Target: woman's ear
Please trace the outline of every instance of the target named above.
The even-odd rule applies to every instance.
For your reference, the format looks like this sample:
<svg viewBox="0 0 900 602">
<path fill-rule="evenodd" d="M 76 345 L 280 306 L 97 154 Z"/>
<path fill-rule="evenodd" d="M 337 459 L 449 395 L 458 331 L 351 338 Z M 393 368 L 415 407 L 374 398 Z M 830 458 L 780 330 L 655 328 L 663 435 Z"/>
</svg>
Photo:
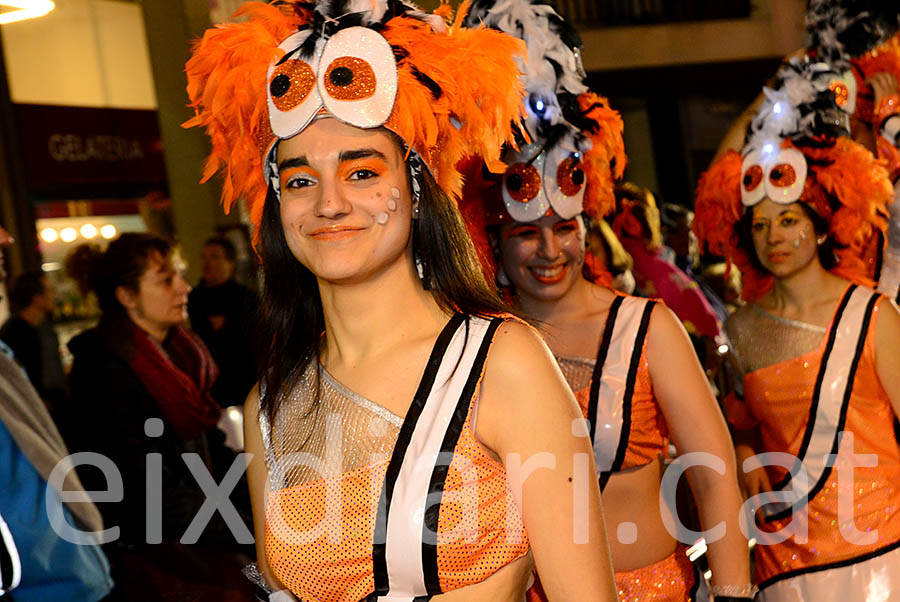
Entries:
<svg viewBox="0 0 900 602">
<path fill-rule="evenodd" d="M 120 285 L 114 291 L 117 300 L 125 309 L 133 309 L 137 307 L 138 301 L 138 297 L 135 292 L 124 286 Z"/>
</svg>

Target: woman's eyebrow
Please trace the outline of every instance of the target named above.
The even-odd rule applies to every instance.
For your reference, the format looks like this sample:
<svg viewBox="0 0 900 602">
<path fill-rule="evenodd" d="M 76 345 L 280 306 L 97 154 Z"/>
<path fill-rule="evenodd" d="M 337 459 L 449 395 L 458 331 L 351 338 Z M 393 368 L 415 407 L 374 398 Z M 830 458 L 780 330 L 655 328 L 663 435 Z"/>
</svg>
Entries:
<svg viewBox="0 0 900 602">
<path fill-rule="evenodd" d="M 279 163 L 278 167 L 280 171 L 281 170 L 289 168 L 305 167 L 309 167 L 309 162 L 305 155 L 303 156 L 288 158 Z"/>
<path fill-rule="evenodd" d="M 387 162 L 387 157 L 381 152 L 372 148 L 365 148 L 363 149 L 342 151 L 339 156 L 339 162 L 349 161 L 358 159 L 375 157 Z"/>
</svg>

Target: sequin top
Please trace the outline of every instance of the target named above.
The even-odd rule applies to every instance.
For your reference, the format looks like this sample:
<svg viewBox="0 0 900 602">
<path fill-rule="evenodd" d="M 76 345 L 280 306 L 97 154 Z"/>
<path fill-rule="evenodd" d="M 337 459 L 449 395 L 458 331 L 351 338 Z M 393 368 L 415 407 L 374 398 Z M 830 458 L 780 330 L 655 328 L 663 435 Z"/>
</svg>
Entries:
<svg viewBox="0 0 900 602">
<path fill-rule="evenodd" d="M 793 514 L 793 519 L 808 522 L 809 543 L 797 543 L 794 538 L 776 545 L 757 545 L 755 550 L 756 582 L 761 584 L 813 567 L 843 562 L 878 551 L 900 540 L 900 451 L 894 431 L 894 412 L 876 373 L 874 344 L 878 310 L 887 301 L 882 297 L 875 308 L 858 366 L 843 428 L 853 435 L 853 453 L 870 454 L 878 463 L 872 467 L 855 467 L 850 478 L 849 459 L 842 455 L 822 488 L 803 509 Z M 726 409 L 730 421 L 745 428 L 755 423 L 760 427 L 762 451 L 798 455 L 809 421 L 814 387 L 826 345 L 827 334 L 819 334 L 820 341 L 813 349 L 753 370 L 744 376 L 744 402 L 733 399 Z M 852 536 L 843 537 L 842 531 L 851 525 L 839 522 L 839 498 L 844 494 L 853 506 L 852 521 L 861 536 L 871 537 L 871 541 L 850 543 Z M 784 528 L 793 520 L 789 517 L 760 525 L 763 530 L 773 532 Z M 768 467 L 769 477 L 774 486 L 788 473 L 783 467 Z M 783 337 L 769 329 L 766 335 L 777 341 Z M 841 454 L 847 449 L 846 434 Z"/>
<path fill-rule="evenodd" d="M 277 578 L 302 601 L 359 602 L 374 592 L 373 545 L 377 509 L 388 465 L 404 419 L 344 387 L 322 368 L 317 379 L 315 367 L 309 367 L 298 386 L 283 403 L 271 428 L 262 419 L 270 479 L 276 482 L 267 500 L 265 546 L 267 562 Z M 491 457 L 475 437 L 472 421 L 478 395 L 477 388 L 469 406 L 447 475 L 439 507 L 437 563 L 441 591 L 447 592 L 483 581 L 508 564 L 528 554 L 529 546 L 519 509 L 508 487 L 504 465 Z M 272 471 L 292 458 L 289 468 Z"/>
<path fill-rule="evenodd" d="M 625 458 L 620 470 L 642 466 L 650 463 L 667 453 L 669 441 L 668 429 L 652 387 L 646 350 L 647 339 L 644 339 L 631 405 L 631 419 Z M 557 356 L 558 363 L 584 414 L 588 418 L 588 410 L 592 375 L 594 370 L 595 359 L 564 356 Z"/>
</svg>

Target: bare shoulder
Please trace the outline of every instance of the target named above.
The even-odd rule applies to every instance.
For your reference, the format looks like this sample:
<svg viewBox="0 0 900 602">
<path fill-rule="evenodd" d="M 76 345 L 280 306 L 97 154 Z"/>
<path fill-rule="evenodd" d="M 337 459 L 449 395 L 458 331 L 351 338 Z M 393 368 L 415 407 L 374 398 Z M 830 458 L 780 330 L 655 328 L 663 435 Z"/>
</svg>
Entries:
<svg viewBox="0 0 900 602">
<path fill-rule="evenodd" d="M 876 324 L 876 343 L 878 347 L 889 346 L 894 349 L 900 339 L 900 309 L 894 301 L 888 297 L 882 296 L 877 302 L 876 309 L 878 313 Z"/>
<path fill-rule="evenodd" d="M 251 420 L 255 422 L 257 419 L 259 408 L 259 384 L 256 383 L 246 397 L 243 409 L 244 422 Z"/>
<path fill-rule="evenodd" d="M 529 325 L 516 320 L 505 320 L 499 327 L 493 341 L 485 370 L 485 379 L 490 378 L 492 382 L 513 384 L 523 380 L 523 375 L 536 376 L 535 372 L 540 373 L 544 372 L 552 374 L 555 367 L 555 360 L 546 344 L 536 329 Z"/>
<path fill-rule="evenodd" d="M 682 323 L 671 308 L 670 308 L 661 301 L 657 301 L 652 310 L 648 332 L 649 343 L 667 347 L 672 344 L 682 339 L 687 339 L 687 334 Z"/>
</svg>

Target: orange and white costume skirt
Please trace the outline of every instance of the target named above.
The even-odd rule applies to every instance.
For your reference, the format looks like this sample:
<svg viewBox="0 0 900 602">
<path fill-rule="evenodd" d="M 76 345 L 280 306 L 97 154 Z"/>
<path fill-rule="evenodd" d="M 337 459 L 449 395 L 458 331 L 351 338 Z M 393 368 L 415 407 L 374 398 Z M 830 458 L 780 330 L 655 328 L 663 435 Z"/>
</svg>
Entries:
<svg viewBox="0 0 900 602">
<path fill-rule="evenodd" d="M 812 567 L 807 571 L 796 571 L 770 581 L 769 585 L 763 584 L 757 599 L 762 602 L 813 602 L 829 600 L 900 602 L 900 542 L 888 547 L 887 551 L 880 551 L 858 558 L 820 567 Z"/>
<path fill-rule="evenodd" d="M 673 554 L 653 564 L 630 571 L 615 573 L 616 586 L 620 602 L 704 602 L 709 599 L 705 581 L 697 572 L 695 567 L 690 561 L 683 546 L 679 546 Z"/>
</svg>

